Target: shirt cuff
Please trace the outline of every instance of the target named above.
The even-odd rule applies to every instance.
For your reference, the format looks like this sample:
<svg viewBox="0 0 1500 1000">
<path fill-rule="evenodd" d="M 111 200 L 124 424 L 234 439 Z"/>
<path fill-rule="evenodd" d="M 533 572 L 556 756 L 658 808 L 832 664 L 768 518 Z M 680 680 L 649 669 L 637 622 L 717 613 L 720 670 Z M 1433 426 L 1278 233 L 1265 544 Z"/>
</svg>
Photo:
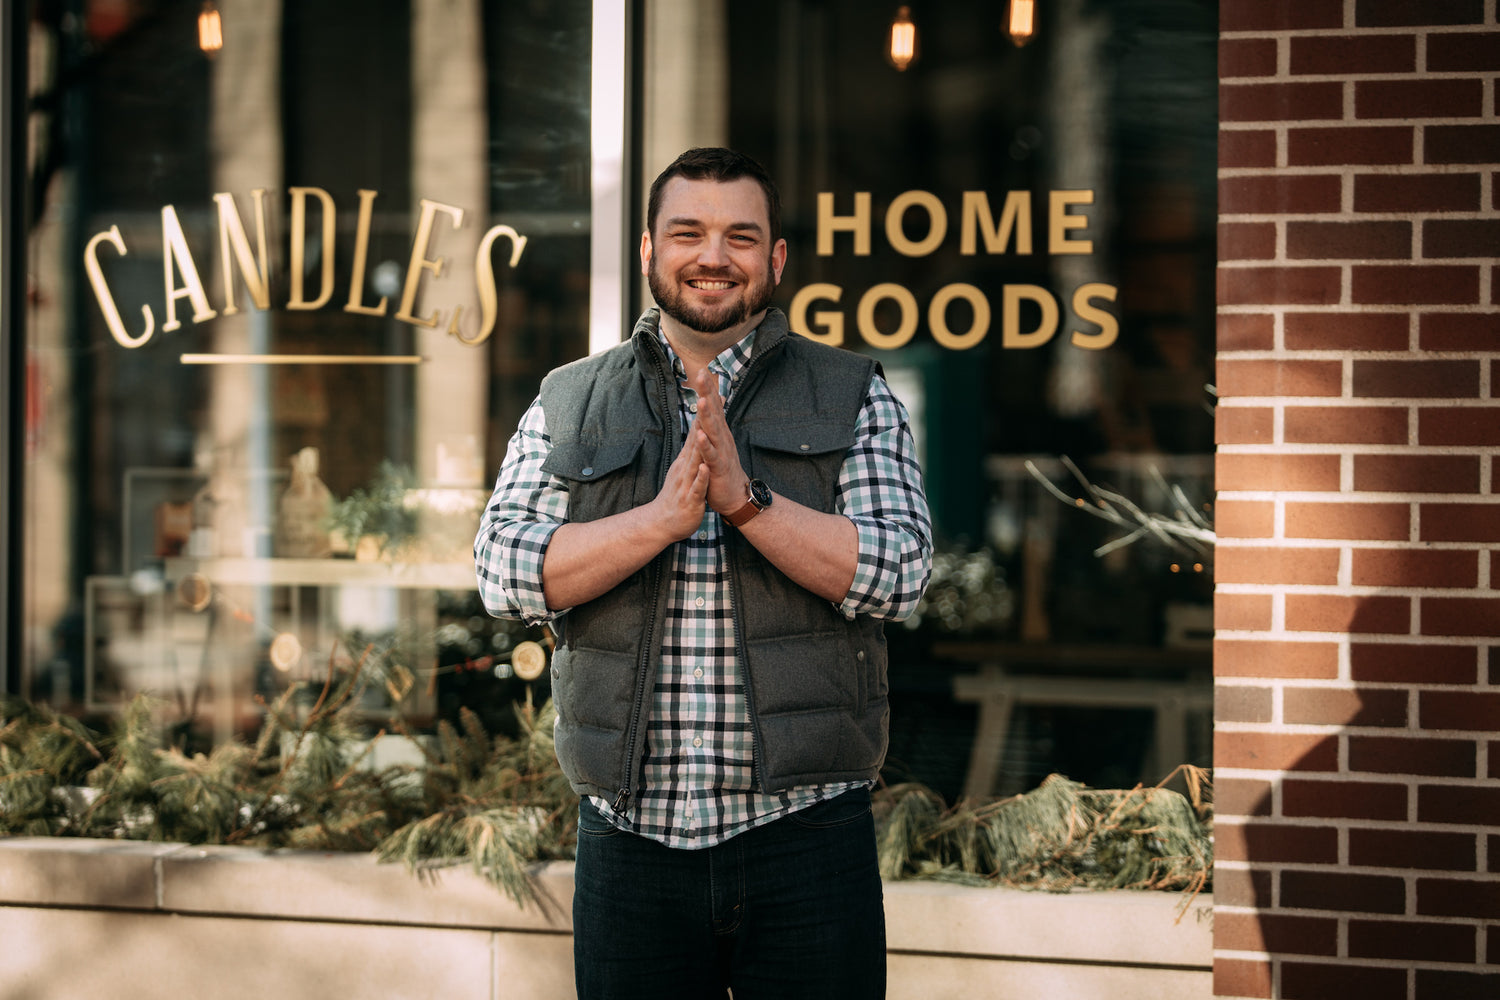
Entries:
<svg viewBox="0 0 1500 1000">
<path fill-rule="evenodd" d="M 544 589 L 542 571 L 546 553 L 552 537 L 561 524 L 552 522 L 532 522 L 515 528 L 509 539 L 501 584 L 508 596 L 511 607 L 526 624 L 533 625 L 548 622 L 563 614 L 564 610 L 552 610 L 547 607 Z"/>
<path fill-rule="evenodd" d="M 895 582 L 891 577 L 898 567 L 890 555 L 890 544 L 887 536 L 891 529 L 887 526 L 861 519 L 851 519 L 857 528 L 858 548 L 856 569 L 849 591 L 838 609 L 845 618 L 851 620 L 861 613 L 871 613 L 884 607 L 895 587 Z"/>
</svg>

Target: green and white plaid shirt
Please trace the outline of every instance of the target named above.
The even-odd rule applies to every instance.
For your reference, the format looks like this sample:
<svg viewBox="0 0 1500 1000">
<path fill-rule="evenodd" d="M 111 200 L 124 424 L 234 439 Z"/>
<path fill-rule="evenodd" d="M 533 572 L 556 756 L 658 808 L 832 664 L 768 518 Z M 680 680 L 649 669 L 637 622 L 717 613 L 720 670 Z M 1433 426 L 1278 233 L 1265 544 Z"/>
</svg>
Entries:
<svg viewBox="0 0 1500 1000">
<path fill-rule="evenodd" d="M 766 794 L 753 788 L 752 736 L 736 648 L 720 515 L 707 508 L 698 531 L 672 548 L 666 628 L 650 712 L 640 791 L 624 814 L 615 814 L 606 801 L 593 800 L 615 825 L 675 848 L 704 848 L 848 790 L 852 784 L 819 785 Z M 905 409 L 878 374 L 873 377 L 836 488 L 836 509 L 856 524 L 860 543 L 854 582 L 839 609 L 849 619 L 861 613 L 892 621 L 908 617 L 916 607 L 930 571 L 932 529 Z M 568 494 L 565 482 L 540 471 L 551 447 L 539 400 L 530 406 L 511 441 L 474 548 L 479 589 L 487 607 L 496 613 L 538 624 L 567 613 L 546 608 L 540 570 L 552 532 L 567 519 Z M 754 332 L 710 362 L 726 406 L 752 353 Z M 687 432 L 696 411 L 696 394 L 686 386 L 682 363 L 658 332 L 679 381 L 683 432 Z"/>
</svg>

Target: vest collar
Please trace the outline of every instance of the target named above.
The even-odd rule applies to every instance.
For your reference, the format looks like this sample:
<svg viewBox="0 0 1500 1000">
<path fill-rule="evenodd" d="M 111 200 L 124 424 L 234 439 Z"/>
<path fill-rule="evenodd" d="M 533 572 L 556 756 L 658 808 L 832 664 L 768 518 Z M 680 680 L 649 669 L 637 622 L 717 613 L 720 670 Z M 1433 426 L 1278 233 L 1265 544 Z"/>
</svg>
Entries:
<svg viewBox="0 0 1500 1000">
<path fill-rule="evenodd" d="M 660 321 L 660 309 L 653 306 L 646 309 L 634 324 L 632 339 L 637 355 L 661 363 L 666 361 L 658 340 L 658 332 Z M 752 360 L 779 348 L 789 335 L 789 323 L 783 311 L 773 306 L 768 308 L 757 330 Z"/>
</svg>

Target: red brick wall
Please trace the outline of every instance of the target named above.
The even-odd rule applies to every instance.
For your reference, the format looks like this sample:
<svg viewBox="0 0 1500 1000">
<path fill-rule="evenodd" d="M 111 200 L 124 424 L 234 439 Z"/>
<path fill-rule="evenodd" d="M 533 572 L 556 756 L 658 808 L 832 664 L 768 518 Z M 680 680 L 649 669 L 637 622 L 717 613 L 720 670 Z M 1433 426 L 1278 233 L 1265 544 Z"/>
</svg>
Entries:
<svg viewBox="0 0 1500 1000">
<path fill-rule="evenodd" d="M 1217 466 L 1215 991 L 1217 996 L 1379 1000 L 1500 999 L 1500 653 L 1500 557 L 1491 553 L 1500 533 L 1500 211 L 1500 33 L 1495 0 L 1221 0 Z"/>
</svg>

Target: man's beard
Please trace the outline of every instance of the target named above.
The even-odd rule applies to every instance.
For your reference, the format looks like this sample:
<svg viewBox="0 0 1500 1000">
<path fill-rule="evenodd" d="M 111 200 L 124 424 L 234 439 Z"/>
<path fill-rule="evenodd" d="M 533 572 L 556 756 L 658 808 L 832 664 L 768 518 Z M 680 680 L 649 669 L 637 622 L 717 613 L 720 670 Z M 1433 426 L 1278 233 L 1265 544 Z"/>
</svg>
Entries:
<svg viewBox="0 0 1500 1000">
<path fill-rule="evenodd" d="M 689 329 L 706 334 L 717 334 L 733 328 L 769 306 L 774 295 L 776 285 L 769 258 L 767 259 L 764 280 L 760 282 L 748 281 L 741 286 L 741 293 L 738 297 L 715 306 L 693 307 L 686 303 L 679 284 L 665 280 L 658 269 L 657 258 L 653 256 L 648 267 L 648 285 L 654 299 L 661 311 Z M 715 273 L 693 273 L 692 278 L 714 280 Z M 721 274 L 728 276 L 730 270 L 726 269 Z"/>
</svg>

